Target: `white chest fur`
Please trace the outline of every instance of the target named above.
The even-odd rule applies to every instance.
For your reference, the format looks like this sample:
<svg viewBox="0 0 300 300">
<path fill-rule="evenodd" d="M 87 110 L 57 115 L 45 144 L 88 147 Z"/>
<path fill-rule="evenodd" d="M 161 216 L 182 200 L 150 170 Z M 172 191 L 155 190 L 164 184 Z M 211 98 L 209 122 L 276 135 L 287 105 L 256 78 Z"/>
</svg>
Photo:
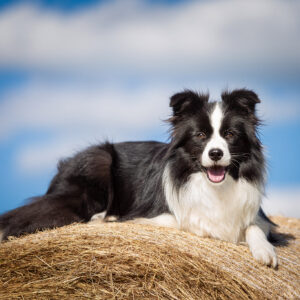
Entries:
<svg viewBox="0 0 300 300">
<path fill-rule="evenodd" d="M 192 174 L 186 184 L 178 189 L 175 188 L 171 179 L 168 166 L 167 166 L 164 172 L 163 182 L 166 199 L 170 210 L 174 215 L 181 229 L 189 231 L 201 236 L 208 236 L 233 242 L 238 242 L 244 240 L 244 232 L 247 226 L 254 222 L 261 202 L 261 192 L 258 187 L 242 179 L 235 181 L 232 177 L 227 174 L 225 181 L 220 184 L 216 184 L 210 183 L 205 174 L 202 172 Z"/>
</svg>

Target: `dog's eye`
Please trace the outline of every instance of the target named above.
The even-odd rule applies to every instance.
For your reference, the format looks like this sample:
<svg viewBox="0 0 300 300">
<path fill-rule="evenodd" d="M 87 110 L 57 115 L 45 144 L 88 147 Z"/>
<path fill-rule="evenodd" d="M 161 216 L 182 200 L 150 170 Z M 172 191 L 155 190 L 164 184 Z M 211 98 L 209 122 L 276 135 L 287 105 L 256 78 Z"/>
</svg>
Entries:
<svg viewBox="0 0 300 300">
<path fill-rule="evenodd" d="M 196 133 L 196 137 L 200 139 L 205 139 L 206 138 L 206 134 L 202 131 Z"/>
<path fill-rule="evenodd" d="M 228 130 L 227 130 L 224 135 L 225 138 L 228 139 L 232 138 L 234 135 L 232 131 Z"/>
</svg>

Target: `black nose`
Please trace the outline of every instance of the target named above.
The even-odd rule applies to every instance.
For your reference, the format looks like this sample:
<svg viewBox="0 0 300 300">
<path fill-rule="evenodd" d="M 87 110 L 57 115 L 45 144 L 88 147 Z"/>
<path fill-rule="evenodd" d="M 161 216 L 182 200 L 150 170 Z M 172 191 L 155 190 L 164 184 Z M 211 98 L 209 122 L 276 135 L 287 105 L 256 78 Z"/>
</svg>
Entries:
<svg viewBox="0 0 300 300">
<path fill-rule="evenodd" d="M 223 151 L 221 149 L 215 148 L 216 149 L 211 149 L 209 152 L 209 156 L 213 161 L 217 161 L 221 159 L 223 155 Z"/>
</svg>

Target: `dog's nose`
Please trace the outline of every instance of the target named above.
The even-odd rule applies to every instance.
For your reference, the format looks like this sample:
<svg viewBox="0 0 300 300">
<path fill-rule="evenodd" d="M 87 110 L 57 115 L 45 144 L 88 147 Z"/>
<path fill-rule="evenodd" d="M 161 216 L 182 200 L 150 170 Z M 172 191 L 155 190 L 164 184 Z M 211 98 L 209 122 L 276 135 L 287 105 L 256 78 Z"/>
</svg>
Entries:
<svg viewBox="0 0 300 300">
<path fill-rule="evenodd" d="M 213 150 L 212 148 L 209 152 L 209 156 L 213 161 L 217 161 L 221 159 L 223 155 L 223 151 L 221 149 L 215 148 Z"/>
</svg>

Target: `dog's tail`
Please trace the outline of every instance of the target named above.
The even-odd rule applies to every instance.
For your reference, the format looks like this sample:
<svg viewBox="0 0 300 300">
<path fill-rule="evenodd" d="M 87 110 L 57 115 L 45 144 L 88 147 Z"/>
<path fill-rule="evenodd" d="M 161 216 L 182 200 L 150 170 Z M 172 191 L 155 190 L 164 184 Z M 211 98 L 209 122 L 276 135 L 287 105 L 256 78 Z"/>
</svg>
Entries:
<svg viewBox="0 0 300 300">
<path fill-rule="evenodd" d="M 31 233 L 48 228 L 60 227 L 71 223 L 85 221 L 85 218 L 79 210 L 78 204 L 82 199 L 60 197 L 49 195 L 35 198 L 28 204 L 8 212 L 1 216 L 0 217 L 0 221 L 1 239 L 4 240 L 9 236 L 19 236 L 26 233 Z"/>
</svg>

